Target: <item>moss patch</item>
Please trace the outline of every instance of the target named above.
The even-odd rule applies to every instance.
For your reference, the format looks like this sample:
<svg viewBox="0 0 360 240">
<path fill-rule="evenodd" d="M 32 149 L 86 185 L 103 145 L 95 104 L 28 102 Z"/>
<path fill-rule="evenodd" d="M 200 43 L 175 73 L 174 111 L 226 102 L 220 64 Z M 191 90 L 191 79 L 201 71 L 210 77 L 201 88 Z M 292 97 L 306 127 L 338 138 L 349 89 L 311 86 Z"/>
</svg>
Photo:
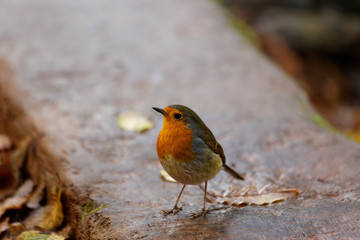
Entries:
<svg viewBox="0 0 360 240">
<path fill-rule="evenodd" d="M 105 203 L 104 205 L 98 207 L 93 200 L 90 200 L 90 202 L 84 206 L 83 211 L 82 220 L 84 221 L 88 216 L 96 213 L 101 210 L 105 208 L 109 205 L 109 203 Z"/>
</svg>

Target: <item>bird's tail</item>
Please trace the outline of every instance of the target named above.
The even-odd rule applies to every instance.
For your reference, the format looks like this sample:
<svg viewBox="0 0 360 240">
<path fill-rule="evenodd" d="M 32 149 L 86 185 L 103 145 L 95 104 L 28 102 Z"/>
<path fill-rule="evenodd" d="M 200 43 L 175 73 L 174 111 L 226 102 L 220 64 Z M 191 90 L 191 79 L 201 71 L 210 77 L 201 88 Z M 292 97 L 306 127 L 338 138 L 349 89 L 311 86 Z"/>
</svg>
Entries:
<svg viewBox="0 0 360 240">
<path fill-rule="evenodd" d="M 244 178 L 234 170 L 225 164 L 223 164 L 224 170 L 230 174 L 232 176 L 237 179 L 244 180 Z"/>
</svg>

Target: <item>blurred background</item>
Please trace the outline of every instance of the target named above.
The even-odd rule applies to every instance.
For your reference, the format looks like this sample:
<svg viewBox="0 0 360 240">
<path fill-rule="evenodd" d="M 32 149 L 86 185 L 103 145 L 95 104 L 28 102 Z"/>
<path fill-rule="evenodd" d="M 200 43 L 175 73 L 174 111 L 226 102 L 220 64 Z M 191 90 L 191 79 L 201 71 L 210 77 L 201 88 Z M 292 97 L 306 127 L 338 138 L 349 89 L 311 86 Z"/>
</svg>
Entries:
<svg viewBox="0 0 360 240">
<path fill-rule="evenodd" d="M 257 43 L 264 52 L 296 80 L 298 84 L 306 91 L 315 108 L 334 126 L 354 138 L 360 141 L 360 0 L 348 0 L 344 1 L 336 0 L 220 0 L 221 3 L 233 13 L 235 17 L 248 24 L 255 33 Z"/>
</svg>

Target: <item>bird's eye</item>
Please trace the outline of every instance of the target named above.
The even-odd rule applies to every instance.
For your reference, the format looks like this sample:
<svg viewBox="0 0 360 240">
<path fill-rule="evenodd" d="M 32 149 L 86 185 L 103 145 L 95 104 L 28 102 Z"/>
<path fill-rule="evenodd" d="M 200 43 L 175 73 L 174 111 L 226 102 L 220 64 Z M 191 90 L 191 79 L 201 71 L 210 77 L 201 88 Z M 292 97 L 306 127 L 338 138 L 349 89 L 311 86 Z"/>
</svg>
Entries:
<svg viewBox="0 0 360 240">
<path fill-rule="evenodd" d="M 177 113 L 175 113 L 174 116 L 175 119 L 179 119 L 183 116 L 181 114 Z"/>
</svg>

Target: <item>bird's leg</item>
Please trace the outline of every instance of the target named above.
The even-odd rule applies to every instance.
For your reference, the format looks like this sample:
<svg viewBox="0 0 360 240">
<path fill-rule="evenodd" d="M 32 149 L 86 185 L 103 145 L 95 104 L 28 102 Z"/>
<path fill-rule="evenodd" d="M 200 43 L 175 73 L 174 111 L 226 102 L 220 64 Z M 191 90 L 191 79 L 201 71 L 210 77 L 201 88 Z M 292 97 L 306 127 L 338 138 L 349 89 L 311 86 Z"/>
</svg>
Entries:
<svg viewBox="0 0 360 240">
<path fill-rule="evenodd" d="M 182 207 L 184 206 L 178 207 L 177 205 L 184 189 L 186 185 L 187 184 L 184 184 L 181 191 L 173 208 L 169 210 L 162 210 L 163 215 L 165 216 L 171 213 L 175 214 L 181 210 L 182 210 Z"/>
<path fill-rule="evenodd" d="M 207 185 L 207 181 L 205 181 L 204 199 L 203 202 L 203 208 L 201 212 L 192 214 L 192 217 L 193 219 L 198 217 L 201 216 L 203 217 L 201 218 L 204 218 L 206 213 L 210 211 L 208 209 L 207 211 L 205 207 L 206 201 Z"/>
</svg>

